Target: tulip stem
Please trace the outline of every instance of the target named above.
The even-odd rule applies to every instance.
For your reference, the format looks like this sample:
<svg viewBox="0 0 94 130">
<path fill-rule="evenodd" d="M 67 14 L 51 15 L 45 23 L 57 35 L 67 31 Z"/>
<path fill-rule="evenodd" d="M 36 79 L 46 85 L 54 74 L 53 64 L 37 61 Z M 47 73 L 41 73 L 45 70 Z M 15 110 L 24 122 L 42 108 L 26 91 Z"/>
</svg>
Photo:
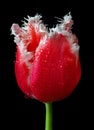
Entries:
<svg viewBox="0 0 94 130">
<path fill-rule="evenodd" d="M 46 111 L 45 124 L 45 130 L 52 130 L 52 103 L 45 103 Z"/>
</svg>

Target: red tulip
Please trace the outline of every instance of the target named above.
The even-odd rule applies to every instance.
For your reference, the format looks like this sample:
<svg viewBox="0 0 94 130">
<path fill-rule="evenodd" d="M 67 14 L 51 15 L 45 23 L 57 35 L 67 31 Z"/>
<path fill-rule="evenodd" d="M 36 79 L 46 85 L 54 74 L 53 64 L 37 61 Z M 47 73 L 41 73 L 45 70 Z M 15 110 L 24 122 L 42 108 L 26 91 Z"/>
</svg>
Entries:
<svg viewBox="0 0 94 130">
<path fill-rule="evenodd" d="M 78 40 L 76 36 L 71 32 L 71 27 L 73 23 L 72 18 L 70 14 L 69 14 L 65 16 L 63 20 L 61 19 L 60 23 L 55 26 L 57 27 L 47 30 L 46 26 L 42 23 L 40 15 L 35 15 L 35 17 L 28 17 L 27 22 L 25 22 L 23 27 L 20 28 L 18 24 L 13 24 L 11 28 L 12 30 L 12 34 L 16 35 L 15 36 L 15 40 L 17 47 L 16 57 L 15 64 L 15 73 L 18 85 L 23 92 L 29 97 L 34 98 L 40 101 L 45 102 L 52 102 L 61 100 L 69 96 L 73 91 L 76 87 L 79 81 L 81 74 L 81 70 L 79 56 L 79 49 Z"/>
</svg>

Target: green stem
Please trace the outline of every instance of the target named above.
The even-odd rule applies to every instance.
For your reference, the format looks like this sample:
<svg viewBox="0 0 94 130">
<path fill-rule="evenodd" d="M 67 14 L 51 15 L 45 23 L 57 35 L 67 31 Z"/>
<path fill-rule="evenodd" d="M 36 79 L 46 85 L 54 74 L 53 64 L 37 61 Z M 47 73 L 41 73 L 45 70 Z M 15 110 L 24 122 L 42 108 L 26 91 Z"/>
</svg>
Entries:
<svg viewBox="0 0 94 130">
<path fill-rule="evenodd" d="M 52 103 L 45 103 L 46 111 L 45 126 L 45 130 L 52 130 Z"/>
</svg>

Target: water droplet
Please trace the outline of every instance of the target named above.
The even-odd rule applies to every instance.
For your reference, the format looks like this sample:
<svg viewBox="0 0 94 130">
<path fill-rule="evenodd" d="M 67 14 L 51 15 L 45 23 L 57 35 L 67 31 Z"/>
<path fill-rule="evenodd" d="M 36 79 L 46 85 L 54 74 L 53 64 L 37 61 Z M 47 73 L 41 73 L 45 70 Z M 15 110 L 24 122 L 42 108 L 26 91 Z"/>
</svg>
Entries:
<svg viewBox="0 0 94 130">
<path fill-rule="evenodd" d="M 42 53 L 43 51 L 44 50 L 39 51 Z"/>
<path fill-rule="evenodd" d="M 61 60 L 59 60 L 59 63 L 61 63 Z"/>
<path fill-rule="evenodd" d="M 47 61 L 48 60 L 44 60 L 45 64 Z"/>
<path fill-rule="evenodd" d="M 49 54 L 50 52 L 51 51 L 46 52 Z"/>
<path fill-rule="evenodd" d="M 62 64 L 61 66 L 60 64 L 60 68 L 63 68 Z"/>
<path fill-rule="evenodd" d="M 49 55 L 44 56 L 47 58 L 48 56 Z"/>
</svg>

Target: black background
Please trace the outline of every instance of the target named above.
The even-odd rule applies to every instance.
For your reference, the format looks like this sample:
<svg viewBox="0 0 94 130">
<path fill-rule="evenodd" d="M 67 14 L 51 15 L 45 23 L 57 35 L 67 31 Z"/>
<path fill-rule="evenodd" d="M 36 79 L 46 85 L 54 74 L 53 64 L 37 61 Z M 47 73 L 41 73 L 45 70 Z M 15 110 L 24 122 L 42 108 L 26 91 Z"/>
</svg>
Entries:
<svg viewBox="0 0 94 130">
<path fill-rule="evenodd" d="M 10 30 L 11 26 L 13 23 L 17 23 L 20 25 L 22 24 L 21 20 L 23 20 L 28 15 L 33 16 L 37 13 L 42 15 L 43 17 L 43 22 L 49 26 L 47 27 L 54 27 L 52 26 L 56 24 L 55 16 L 62 18 L 63 16 L 69 12 L 71 12 L 74 21 L 73 30 L 73 31 L 77 36 L 79 40 L 80 50 L 80 58 L 81 62 L 82 74 L 80 81 L 72 95 L 66 99 L 62 101 L 56 102 L 53 103 L 53 130 L 82 129 L 89 127 L 89 130 L 92 125 L 92 118 L 93 90 L 93 58 L 93 48 L 92 33 L 91 33 L 93 26 L 93 20 L 91 15 L 92 11 L 92 6 L 91 8 L 90 4 L 85 2 L 83 5 L 81 1 L 70 2 L 66 1 L 55 1 L 51 3 L 51 1 L 37 1 L 33 2 L 35 1 L 23 1 L 20 3 L 16 1 L 11 1 L 13 2 L 1 4 L 2 10 L 0 7 L 0 40 L 0 65 L 0 75 L 1 83 L 0 87 L 1 103 L 0 107 L 1 111 L 1 117 L 3 128 L 3 130 L 5 126 L 8 129 L 24 129 L 29 130 L 27 129 L 35 130 L 39 129 L 40 130 L 44 130 L 45 124 L 45 108 L 44 104 L 38 101 L 26 98 L 22 92 L 20 90 L 16 82 L 14 71 L 14 65 L 16 46 L 13 40 L 13 36 L 11 36 L 11 32 Z"/>
</svg>

